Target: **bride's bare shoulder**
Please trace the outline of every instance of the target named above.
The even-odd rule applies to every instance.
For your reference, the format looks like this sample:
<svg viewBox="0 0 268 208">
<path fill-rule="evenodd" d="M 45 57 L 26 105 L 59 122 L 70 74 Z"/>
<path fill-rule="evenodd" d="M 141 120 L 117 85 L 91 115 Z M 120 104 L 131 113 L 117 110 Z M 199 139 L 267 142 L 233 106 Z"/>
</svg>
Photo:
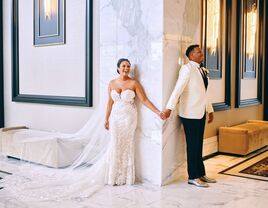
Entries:
<svg viewBox="0 0 268 208">
<path fill-rule="evenodd" d="M 129 82 L 130 85 L 135 87 L 138 83 L 138 81 L 136 79 L 132 78 L 130 78 L 128 82 Z"/>
<path fill-rule="evenodd" d="M 109 81 L 109 86 L 113 86 L 116 82 L 117 79 L 114 79 Z"/>
<path fill-rule="evenodd" d="M 139 81 L 136 79 L 132 79 L 133 84 L 136 86 L 138 85 L 139 87 L 141 85 Z"/>
<path fill-rule="evenodd" d="M 117 81 L 119 79 L 117 78 L 110 80 L 110 83 L 113 83 Z"/>
<path fill-rule="evenodd" d="M 137 83 L 139 83 L 139 81 L 134 78 L 130 78 L 130 81 L 136 84 Z"/>
</svg>

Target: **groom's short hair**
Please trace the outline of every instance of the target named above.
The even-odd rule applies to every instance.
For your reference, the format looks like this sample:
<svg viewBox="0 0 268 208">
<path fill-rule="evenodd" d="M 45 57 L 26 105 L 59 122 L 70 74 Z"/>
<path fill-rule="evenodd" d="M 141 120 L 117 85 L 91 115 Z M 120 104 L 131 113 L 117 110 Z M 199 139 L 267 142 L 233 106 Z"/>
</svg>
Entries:
<svg viewBox="0 0 268 208">
<path fill-rule="evenodd" d="M 194 45 L 190 45 L 186 50 L 186 56 L 189 58 L 190 53 L 197 47 L 199 47 L 199 45 L 197 44 L 192 44 Z"/>
</svg>

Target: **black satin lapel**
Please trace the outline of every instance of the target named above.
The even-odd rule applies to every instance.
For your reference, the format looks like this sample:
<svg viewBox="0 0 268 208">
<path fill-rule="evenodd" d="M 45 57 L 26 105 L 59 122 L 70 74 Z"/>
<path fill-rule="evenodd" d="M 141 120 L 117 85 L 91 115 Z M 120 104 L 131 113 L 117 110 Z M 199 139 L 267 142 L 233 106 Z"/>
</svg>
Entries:
<svg viewBox="0 0 268 208">
<path fill-rule="evenodd" d="M 200 73 L 203 79 L 204 85 L 206 90 L 207 90 L 208 84 L 208 79 L 204 72 L 202 68 L 199 68 Z"/>
</svg>

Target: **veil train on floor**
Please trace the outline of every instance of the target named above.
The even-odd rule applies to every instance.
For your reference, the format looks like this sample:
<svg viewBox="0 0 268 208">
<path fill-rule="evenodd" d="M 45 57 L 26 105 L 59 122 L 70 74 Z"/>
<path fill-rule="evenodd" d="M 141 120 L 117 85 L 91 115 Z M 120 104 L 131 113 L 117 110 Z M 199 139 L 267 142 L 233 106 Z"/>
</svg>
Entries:
<svg viewBox="0 0 268 208">
<path fill-rule="evenodd" d="M 62 200 L 65 198 L 69 199 L 83 197 L 88 197 L 103 187 L 107 181 L 107 170 L 109 161 L 108 154 L 109 156 L 110 143 L 109 132 L 104 128 L 105 108 L 104 102 L 100 101 L 100 103 L 94 111 L 85 125 L 78 131 L 72 134 L 58 134 L 56 139 L 61 140 L 62 144 L 79 143 L 83 146 L 82 150 L 72 164 L 68 168 L 55 169 L 24 161 L 20 163 L 16 171 L 11 175 L 6 177 L 0 181 L 0 186 L 4 187 L 0 194 L 6 194 L 8 198 L 11 196 L 23 202 L 31 202 L 51 200 Z M 155 120 L 154 122 L 157 128 L 160 132 L 162 124 Z M 49 148 L 48 150 L 44 150 L 43 157 L 49 154 Z M 16 145 L 22 145 L 30 141 L 25 140 Z M 24 150 L 20 152 L 23 154 Z"/>
<path fill-rule="evenodd" d="M 78 131 L 72 134 L 57 134 L 57 139 L 63 144 L 79 143 L 83 148 L 75 160 L 69 167 L 57 169 L 35 164 L 25 161 L 20 162 L 15 172 L 1 180 L 0 181 L 0 187 L 4 187 L 0 194 L 6 194 L 24 202 L 30 202 L 44 200 L 54 200 L 66 198 L 88 197 L 104 186 L 107 179 L 106 171 L 108 160 L 107 156 L 109 149 L 109 132 L 103 127 L 105 110 L 103 104 L 99 104 L 90 117 L 86 124 Z M 32 140 L 23 140 L 13 146 L 20 145 L 20 147 Z M 44 149 L 42 157 L 46 157 L 50 152 L 49 149 Z M 2 162 L 8 163 L 10 159 L 2 159 L 5 157 L 1 157 Z M 22 154 L 26 151 L 20 150 L 20 154 Z"/>
</svg>

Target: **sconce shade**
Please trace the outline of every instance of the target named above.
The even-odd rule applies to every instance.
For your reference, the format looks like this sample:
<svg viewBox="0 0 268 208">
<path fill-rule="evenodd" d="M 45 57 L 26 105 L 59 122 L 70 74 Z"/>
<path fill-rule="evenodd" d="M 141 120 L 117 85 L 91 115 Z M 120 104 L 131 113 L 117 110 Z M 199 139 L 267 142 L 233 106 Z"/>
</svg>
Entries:
<svg viewBox="0 0 268 208">
<path fill-rule="evenodd" d="M 43 0 L 44 8 L 45 21 L 46 20 L 50 20 L 52 15 L 52 3 L 51 1 L 53 0 Z"/>
<path fill-rule="evenodd" d="M 207 45 L 207 49 L 208 51 L 211 55 L 216 53 L 218 44 L 219 33 L 220 23 L 220 0 L 208 0 L 207 3 Z"/>
<path fill-rule="evenodd" d="M 64 44 L 65 42 L 65 8 L 64 3 L 65 5 L 65 0 L 34 0 L 34 45 L 36 46 L 47 45 L 60 44 Z"/>
<path fill-rule="evenodd" d="M 246 52 L 247 58 L 252 59 L 253 59 L 255 52 L 256 33 L 257 23 L 257 10 L 256 3 L 254 3 L 248 7 L 250 8 L 249 9 L 247 13 L 246 20 L 246 38 L 247 36 Z"/>
</svg>

